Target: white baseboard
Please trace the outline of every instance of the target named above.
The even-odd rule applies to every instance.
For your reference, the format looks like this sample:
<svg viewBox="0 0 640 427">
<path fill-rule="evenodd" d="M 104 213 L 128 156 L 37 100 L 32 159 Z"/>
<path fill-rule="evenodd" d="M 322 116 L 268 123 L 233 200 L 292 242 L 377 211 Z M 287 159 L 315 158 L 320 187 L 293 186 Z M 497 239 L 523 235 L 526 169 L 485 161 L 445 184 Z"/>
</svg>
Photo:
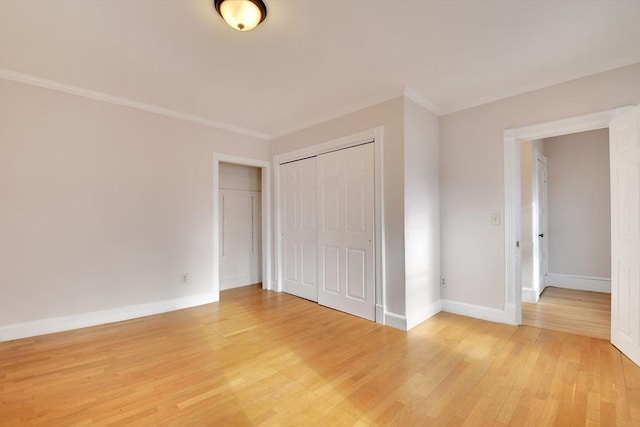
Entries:
<svg viewBox="0 0 640 427">
<path fill-rule="evenodd" d="M 268 280 L 263 278 L 262 285 L 263 283 L 263 289 L 276 292 L 281 292 L 281 290 L 278 290 L 278 286 L 277 288 L 278 283 L 276 279 L 272 279 Z"/>
<path fill-rule="evenodd" d="M 408 314 L 406 324 L 407 330 L 409 330 L 433 316 L 441 311 L 442 311 L 442 305 L 440 300 L 438 300 L 425 307 L 421 307 L 420 309 Z"/>
<path fill-rule="evenodd" d="M 159 301 L 151 303 L 133 305 L 112 309 L 78 314 L 0 326 L 0 342 L 87 327 L 116 322 L 187 308 L 217 302 L 212 294 L 200 294 L 169 300 Z"/>
<path fill-rule="evenodd" d="M 474 305 L 451 300 L 443 299 L 442 302 L 442 311 L 465 316 L 494 322 L 512 324 L 507 317 L 507 312 L 503 310 Z"/>
<path fill-rule="evenodd" d="M 276 285 L 276 282 L 271 280 L 264 280 L 263 278 L 262 285 L 262 289 L 265 290 L 278 292 Z"/>
<path fill-rule="evenodd" d="M 385 324 L 384 313 L 384 306 L 379 304 L 376 304 L 375 309 L 375 315 L 376 323 L 383 324 Z"/>
<path fill-rule="evenodd" d="M 219 283 L 220 291 L 225 290 L 237 288 L 259 283 L 262 281 L 258 278 L 247 276 L 240 277 L 236 277 L 228 279 L 220 280 Z"/>
<path fill-rule="evenodd" d="M 407 320 L 405 316 L 400 315 L 390 312 L 384 312 L 384 324 L 404 331 L 408 330 L 407 329 Z"/>
<path fill-rule="evenodd" d="M 521 313 L 521 307 L 517 308 L 515 304 L 505 304 L 504 309 L 504 323 L 512 325 L 518 325 L 522 324 Z"/>
<path fill-rule="evenodd" d="M 570 289 L 582 290 L 607 293 L 611 293 L 611 278 L 605 278 L 573 275 L 552 273 L 548 273 L 546 281 L 546 285 Z"/>
<path fill-rule="evenodd" d="M 529 303 L 536 303 L 538 302 L 538 298 L 539 296 L 534 288 L 529 288 L 523 287 L 522 290 L 522 302 Z"/>
</svg>

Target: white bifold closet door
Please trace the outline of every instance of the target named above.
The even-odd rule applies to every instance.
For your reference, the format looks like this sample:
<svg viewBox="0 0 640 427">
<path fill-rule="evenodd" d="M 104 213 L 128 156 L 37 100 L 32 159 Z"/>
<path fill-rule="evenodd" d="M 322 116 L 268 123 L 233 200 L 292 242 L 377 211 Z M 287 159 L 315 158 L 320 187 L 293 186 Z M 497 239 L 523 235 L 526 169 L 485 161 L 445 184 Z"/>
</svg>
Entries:
<svg viewBox="0 0 640 427">
<path fill-rule="evenodd" d="M 282 260 L 283 290 L 288 293 L 318 302 L 323 305 L 371 320 L 375 320 L 374 233 L 374 144 L 366 144 L 280 165 L 282 228 Z"/>
<path fill-rule="evenodd" d="M 317 238 L 316 213 L 317 209 L 316 200 L 316 158 L 309 158 L 281 165 L 280 170 L 281 175 L 282 241 L 282 260 L 283 290 L 288 293 L 314 301 L 318 301 L 317 282 Z"/>
<path fill-rule="evenodd" d="M 366 144 L 321 155 L 317 158 L 318 178 L 318 302 L 323 305 L 371 320 L 375 320 L 374 234 L 374 144 Z"/>
</svg>

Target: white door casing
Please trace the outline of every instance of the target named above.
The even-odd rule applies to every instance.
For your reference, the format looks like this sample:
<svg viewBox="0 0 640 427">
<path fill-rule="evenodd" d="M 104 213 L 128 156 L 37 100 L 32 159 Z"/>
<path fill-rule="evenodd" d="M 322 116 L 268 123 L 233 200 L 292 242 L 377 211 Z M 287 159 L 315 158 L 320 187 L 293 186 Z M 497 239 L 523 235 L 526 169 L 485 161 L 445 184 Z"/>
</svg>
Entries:
<svg viewBox="0 0 640 427">
<path fill-rule="evenodd" d="M 504 146 L 504 196 L 505 220 L 504 224 L 505 250 L 505 293 L 503 314 L 505 323 L 521 325 L 521 311 L 522 295 L 519 245 L 521 225 L 520 172 L 520 142 L 600 129 L 608 128 L 611 120 L 632 108 L 627 106 L 614 109 L 524 127 L 505 130 L 503 134 Z"/>
<path fill-rule="evenodd" d="M 535 154 L 535 167 L 534 171 L 535 181 L 535 185 L 533 191 L 533 197 L 535 202 L 532 232 L 533 250 L 533 286 L 536 292 L 536 301 L 546 286 L 546 278 L 548 271 L 548 233 L 547 220 L 548 216 L 547 207 L 547 158 L 536 151 Z"/>
<path fill-rule="evenodd" d="M 282 255 L 283 291 L 313 301 L 317 301 L 317 277 L 316 262 L 317 258 L 316 193 L 316 158 L 311 158 L 287 163 L 280 166 L 281 209 L 282 215 Z"/>
<path fill-rule="evenodd" d="M 371 320 L 375 320 L 375 305 L 374 180 L 374 144 L 370 143 L 321 155 L 317 157 L 318 198 L 318 302 L 323 305 Z"/>
<path fill-rule="evenodd" d="M 611 343 L 640 366 L 640 105 L 611 121 L 610 128 L 611 213 L 612 297 L 611 316 Z"/>
</svg>

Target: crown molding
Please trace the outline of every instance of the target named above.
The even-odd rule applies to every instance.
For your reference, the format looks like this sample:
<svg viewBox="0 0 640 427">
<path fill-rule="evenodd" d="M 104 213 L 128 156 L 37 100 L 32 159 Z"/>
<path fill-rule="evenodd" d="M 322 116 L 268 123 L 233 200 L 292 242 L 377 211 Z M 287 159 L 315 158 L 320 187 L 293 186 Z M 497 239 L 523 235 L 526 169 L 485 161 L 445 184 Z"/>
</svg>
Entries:
<svg viewBox="0 0 640 427">
<path fill-rule="evenodd" d="M 445 105 L 442 109 L 441 115 L 446 115 L 467 109 L 502 100 L 515 96 L 565 83 L 587 77 L 610 71 L 632 65 L 640 63 L 638 57 L 634 56 L 620 61 L 615 61 L 611 62 L 597 71 L 593 72 L 584 73 L 580 75 L 566 76 L 562 78 L 549 79 L 521 86 L 515 89 L 510 90 L 479 98 L 447 106 Z"/>
<path fill-rule="evenodd" d="M 269 135 L 232 125 L 211 120 L 174 110 L 164 108 L 123 97 L 116 96 L 80 87 L 38 77 L 31 75 L 2 68 L 0 68 L 0 78 L 7 80 L 34 86 L 74 95 L 103 102 L 127 107 L 205 126 L 225 131 L 243 135 L 267 141 L 271 139 Z"/>
</svg>

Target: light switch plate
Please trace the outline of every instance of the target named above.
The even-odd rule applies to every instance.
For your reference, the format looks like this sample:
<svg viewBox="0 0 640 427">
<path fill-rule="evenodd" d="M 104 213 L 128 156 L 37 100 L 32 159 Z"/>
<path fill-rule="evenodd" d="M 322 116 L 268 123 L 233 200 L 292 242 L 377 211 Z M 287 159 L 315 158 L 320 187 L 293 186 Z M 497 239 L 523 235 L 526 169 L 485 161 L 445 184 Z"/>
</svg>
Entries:
<svg viewBox="0 0 640 427">
<path fill-rule="evenodd" d="M 491 213 L 490 219 L 491 225 L 492 225 L 496 226 L 501 224 L 501 217 L 500 213 Z"/>
</svg>

